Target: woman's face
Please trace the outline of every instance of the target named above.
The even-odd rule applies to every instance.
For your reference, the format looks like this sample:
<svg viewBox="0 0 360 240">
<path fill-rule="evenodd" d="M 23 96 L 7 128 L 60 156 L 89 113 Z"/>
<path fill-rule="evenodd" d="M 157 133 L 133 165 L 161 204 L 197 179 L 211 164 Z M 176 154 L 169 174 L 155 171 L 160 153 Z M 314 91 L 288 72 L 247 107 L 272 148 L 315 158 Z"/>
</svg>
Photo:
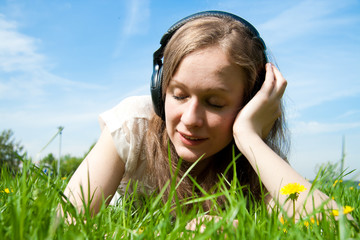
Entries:
<svg viewBox="0 0 360 240">
<path fill-rule="evenodd" d="M 212 46 L 194 52 L 185 57 L 180 63 L 177 70 L 170 81 L 166 90 L 165 107 L 166 129 L 178 155 L 188 162 L 194 162 L 204 154 L 204 158 L 210 157 L 221 150 L 230 143 L 233 137 L 232 127 L 236 116 L 242 105 L 245 82 L 245 74 L 242 69 L 230 62 L 227 56 L 219 46 Z"/>
</svg>

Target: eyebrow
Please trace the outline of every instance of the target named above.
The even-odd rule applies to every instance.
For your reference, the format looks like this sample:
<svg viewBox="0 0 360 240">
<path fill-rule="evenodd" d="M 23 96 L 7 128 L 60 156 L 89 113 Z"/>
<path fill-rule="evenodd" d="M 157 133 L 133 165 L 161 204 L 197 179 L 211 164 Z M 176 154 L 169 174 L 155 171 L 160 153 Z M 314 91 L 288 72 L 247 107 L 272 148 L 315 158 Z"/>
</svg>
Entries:
<svg viewBox="0 0 360 240">
<path fill-rule="evenodd" d="M 230 90 L 224 87 L 209 87 L 204 89 L 202 89 L 206 92 L 221 91 L 219 92 L 229 93 L 230 91 Z M 171 88 L 178 87 L 187 89 L 187 85 L 184 84 L 180 82 L 175 80 L 176 79 L 171 79 L 171 81 L 169 83 L 168 87 L 173 87 Z"/>
</svg>

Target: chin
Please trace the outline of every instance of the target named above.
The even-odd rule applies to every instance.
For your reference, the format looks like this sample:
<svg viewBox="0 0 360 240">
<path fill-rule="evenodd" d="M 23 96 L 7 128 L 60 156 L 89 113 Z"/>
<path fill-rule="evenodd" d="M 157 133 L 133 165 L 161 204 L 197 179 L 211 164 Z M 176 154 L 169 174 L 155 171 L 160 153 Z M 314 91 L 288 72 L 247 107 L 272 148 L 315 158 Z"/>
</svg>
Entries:
<svg viewBox="0 0 360 240">
<path fill-rule="evenodd" d="M 192 163 L 196 162 L 200 157 L 198 158 L 189 158 L 181 157 L 185 162 Z"/>
<path fill-rule="evenodd" d="M 193 153 L 186 151 L 187 152 L 181 151 L 179 155 L 179 151 L 178 153 L 179 157 L 180 157 L 185 161 L 189 163 L 193 163 L 197 161 L 197 160 L 201 158 L 201 160 L 200 161 L 204 159 L 206 155 L 206 157 L 208 157 L 207 154 L 203 153 L 205 154 L 199 154 Z"/>
</svg>

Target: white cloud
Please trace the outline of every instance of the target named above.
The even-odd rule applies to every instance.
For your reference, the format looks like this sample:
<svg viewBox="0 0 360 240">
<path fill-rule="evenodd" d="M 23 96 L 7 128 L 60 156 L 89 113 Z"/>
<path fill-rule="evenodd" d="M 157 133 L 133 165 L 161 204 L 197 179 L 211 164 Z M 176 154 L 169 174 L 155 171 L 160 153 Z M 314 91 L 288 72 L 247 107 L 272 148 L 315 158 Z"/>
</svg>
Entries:
<svg viewBox="0 0 360 240">
<path fill-rule="evenodd" d="M 326 103 L 332 101 L 342 99 L 353 96 L 359 95 L 360 93 L 360 89 L 357 87 L 345 89 L 340 89 L 336 91 L 336 88 L 331 89 L 327 89 L 321 90 L 320 86 L 313 86 L 312 89 L 314 91 L 307 91 L 307 96 L 310 96 L 307 98 L 302 97 L 301 101 L 297 105 L 298 110 L 303 110 Z"/>
<path fill-rule="evenodd" d="M 337 119 L 343 119 L 347 118 L 352 117 L 355 115 L 359 115 L 360 114 L 360 110 L 350 110 L 346 112 L 345 113 L 338 116 Z"/>
<path fill-rule="evenodd" d="M 39 69 L 40 70 L 30 69 L 21 73 L 13 73 L 7 78 L 2 77 L 0 85 L 0 99 L 11 100 L 22 99 L 27 100 L 45 96 L 52 95 L 60 90 L 63 94 L 67 92 L 71 92 L 73 93 L 81 89 L 93 90 L 95 89 L 104 91 L 105 87 L 100 85 L 74 81 L 58 76 L 48 71 L 41 69 L 41 65 L 38 65 Z"/>
<path fill-rule="evenodd" d="M 96 138 L 96 130 L 87 131 L 90 129 L 94 129 L 93 124 L 97 129 L 97 117 L 99 112 L 104 111 L 101 102 L 96 99 L 101 98 L 101 94 L 108 94 L 107 88 L 102 85 L 70 80 L 54 73 L 52 62 L 47 58 L 46 54 L 39 51 L 42 41 L 29 35 L 25 34 L 20 30 L 19 23 L 8 19 L 5 15 L 0 13 L 0 110 L 1 114 L 0 123 L 1 128 L 8 128 L 13 130 L 17 135 L 17 139 L 21 141 L 30 155 L 38 152 L 47 140 L 48 133 L 60 125 L 65 126 L 68 134 L 68 145 L 74 151 L 79 144 L 75 139 L 80 135 L 86 135 L 93 142 Z M 94 99 L 86 99 L 90 94 Z M 85 140 L 83 141 L 90 145 L 90 143 Z M 91 126 L 86 129 L 85 126 Z M 82 149 L 87 147 L 82 146 Z"/>
<path fill-rule="evenodd" d="M 123 33 L 127 36 L 133 35 L 140 34 L 147 31 L 149 26 L 149 20 L 148 22 L 150 15 L 149 0 L 132 0 L 134 1 L 129 1 L 127 2 L 126 19 L 123 30 Z"/>
<path fill-rule="evenodd" d="M 280 44 L 289 40 L 297 38 L 304 35 L 318 32 L 319 30 L 332 29 L 336 26 L 340 26 L 345 25 L 355 20 L 349 17 L 338 17 L 332 16 L 341 9 L 351 4 L 354 1 L 331 1 L 325 0 L 317 1 L 307 0 L 301 2 L 293 7 L 282 12 L 277 16 L 262 24 L 258 27 L 263 36 L 271 36 L 268 39 L 265 37 L 266 41 L 270 43 L 272 46 Z"/>
<path fill-rule="evenodd" d="M 339 123 L 327 124 L 316 122 L 302 122 L 297 125 L 299 132 L 296 134 L 292 134 L 292 145 L 290 157 L 290 164 L 302 175 L 310 179 L 314 179 L 317 167 L 322 164 L 330 162 L 334 164 L 339 162 L 342 156 L 343 147 L 345 147 L 345 168 L 349 168 L 347 172 L 357 168 L 357 172 L 347 177 L 349 179 L 357 175 L 359 176 L 360 165 L 359 163 L 360 153 L 358 144 L 360 135 L 359 134 L 359 122 L 355 122 L 347 124 Z M 310 128 L 312 131 L 311 135 L 309 132 Z M 305 131 L 309 131 L 306 134 Z M 302 127 L 304 128 L 302 132 Z"/>
<path fill-rule="evenodd" d="M 314 121 L 307 122 L 301 121 L 294 121 L 293 123 L 292 121 L 292 125 L 290 128 L 292 133 L 293 133 L 297 135 L 314 135 L 326 133 L 342 133 L 349 130 L 355 129 L 359 129 L 360 127 L 360 122 L 337 123 L 325 123 Z"/>
<path fill-rule="evenodd" d="M 125 16 L 125 20 L 119 34 L 119 39 L 115 48 L 113 56 L 115 57 L 119 57 L 126 43 L 130 37 L 136 35 L 140 35 L 148 32 L 150 25 L 149 26 L 150 20 L 149 22 L 150 16 L 150 0 L 134 0 L 132 1 L 126 1 L 126 9 L 124 10 Z"/>
<path fill-rule="evenodd" d="M 17 23 L 6 19 L 4 15 L 0 14 L 0 86 L 0 99 L 12 99 L 23 98 L 27 99 L 37 97 L 49 93 L 49 88 L 56 88 L 56 90 L 60 89 L 64 91 L 79 89 L 104 89 L 103 86 L 73 81 L 53 74 L 49 69 L 49 62 L 44 54 L 38 52 L 37 46 L 41 41 L 30 36 L 21 33 L 18 28 Z"/>
<path fill-rule="evenodd" d="M 12 123 L 13 125 L 20 126 L 28 128 L 33 128 L 50 127 L 56 125 L 80 125 L 84 123 L 92 122 L 96 122 L 98 117 L 100 110 L 96 109 L 94 112 L 90 110 L 78 112 L 66 112 L 58 111 L 55 106 L 51 109 L 47 109 L 47 111 L 35 111 L 31 109 L 27 109 L 16 111 L 2 113 L 1 120 L 8 123 Z M 26 121 L 23 120 L 26 115 Z"/>
<path fill-rule="evenodd" d="M 4 15 L 0 14 L 0 71 L 8 72 L 21 71 L 27 71 L 37 69 L 43 62 L 45 58 L 44 56 L 36 52 L 36 43 L 40 41 L 25 35 L 18 32 L 16 22 L 6 20 Z"/>
</svg>

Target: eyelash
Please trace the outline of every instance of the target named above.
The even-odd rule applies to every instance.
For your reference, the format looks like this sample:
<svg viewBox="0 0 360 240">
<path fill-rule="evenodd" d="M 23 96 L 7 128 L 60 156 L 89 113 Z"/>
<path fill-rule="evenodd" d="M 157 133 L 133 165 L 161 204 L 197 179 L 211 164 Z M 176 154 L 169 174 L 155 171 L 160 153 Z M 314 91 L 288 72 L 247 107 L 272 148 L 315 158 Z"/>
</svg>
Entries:
<svg viewBox="0 0 360 240">
<path fill-rule="evenodd" d="M 180 101 L 185 99 L 187 97 L 181 96 L 172 95 L 174 96 L 172 97 L 176 100 Z"/>
<path fill-rule="evenodd" d="M 187 98 L 186 96 L 179 96 L 173 95 L 173 98 L 178 101 L 181 101 Z M 212 104 L 209 102 L 207 102 L 208 105 L 214 108 L 219 109 L 223 108 L 225 106 Z"/>
<path fill-rule="evenodd" d="M 221 109 L 225 106 L 211 104 L 209 102 L 209 105 L 213 107 L 219 109 Z"/>
</svg>

